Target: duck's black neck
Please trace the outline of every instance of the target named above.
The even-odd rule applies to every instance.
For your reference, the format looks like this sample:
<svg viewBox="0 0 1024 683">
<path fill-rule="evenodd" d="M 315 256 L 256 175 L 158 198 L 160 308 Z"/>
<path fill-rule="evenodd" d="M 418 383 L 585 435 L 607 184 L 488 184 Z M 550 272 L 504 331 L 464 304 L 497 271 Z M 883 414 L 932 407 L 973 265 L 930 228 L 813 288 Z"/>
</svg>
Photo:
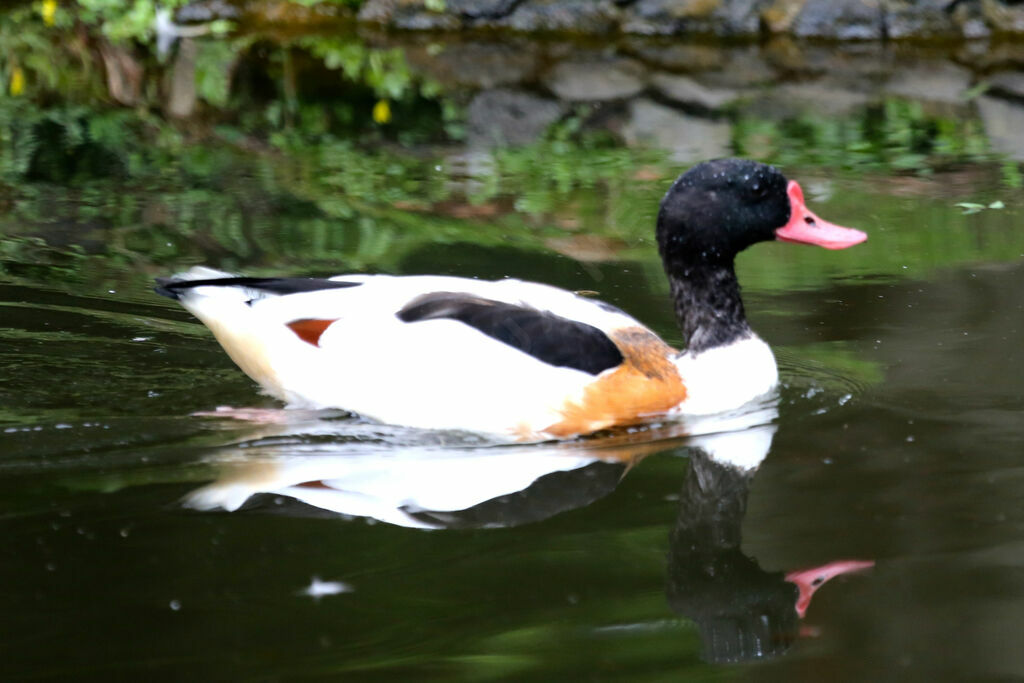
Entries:
<svg viewBox="0 0 1024 683">
<path fill-rule="evenodd" d="M 728 344 L 751 335 L 752 331 L 747 322 L 738 283 L 732 261 L 702 262 L 695 263 L 665 262 L 676 316 L 686 342 L 686 350 L 690 353 L 697 353 Z"/>
</svg>

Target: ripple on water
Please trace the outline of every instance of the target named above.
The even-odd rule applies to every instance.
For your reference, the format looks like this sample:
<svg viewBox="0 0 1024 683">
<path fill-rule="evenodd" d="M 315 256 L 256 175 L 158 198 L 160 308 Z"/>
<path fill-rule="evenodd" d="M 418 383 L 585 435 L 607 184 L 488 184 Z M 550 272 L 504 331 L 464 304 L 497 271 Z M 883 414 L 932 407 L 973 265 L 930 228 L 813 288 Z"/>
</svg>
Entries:
<svg viewBox="0 0 1024 683">
<path fill-rule="evenodd" d="M 859 358 L 842 344 L 821 344 L 802 347 L 798 350 L 785 348 L 775 350 L 780 374 L 780 381 L 784 403 L 810 414 L 822 414 L 842 406 L 863 395 L 882 382 L 883 372 L 880 366 L 870 360 Z"/>
</svg>

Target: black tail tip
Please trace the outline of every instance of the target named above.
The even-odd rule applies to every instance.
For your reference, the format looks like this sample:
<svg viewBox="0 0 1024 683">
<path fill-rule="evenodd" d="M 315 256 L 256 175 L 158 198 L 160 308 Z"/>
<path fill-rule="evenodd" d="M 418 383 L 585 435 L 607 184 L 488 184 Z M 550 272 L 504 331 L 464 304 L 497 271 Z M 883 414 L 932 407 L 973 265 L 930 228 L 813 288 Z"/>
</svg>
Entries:
<svg viewBox="0 0 1024 683">
<path fill-rule="evenodd" d="M 175 300 L 180 300 L 181 292 L 171 287 L 179 282 L 173 278 L 169 277 L 159 277 L 155 279 L 156 285 L 154 288 L 154 292 L 162 296 Z"/>
</svg>

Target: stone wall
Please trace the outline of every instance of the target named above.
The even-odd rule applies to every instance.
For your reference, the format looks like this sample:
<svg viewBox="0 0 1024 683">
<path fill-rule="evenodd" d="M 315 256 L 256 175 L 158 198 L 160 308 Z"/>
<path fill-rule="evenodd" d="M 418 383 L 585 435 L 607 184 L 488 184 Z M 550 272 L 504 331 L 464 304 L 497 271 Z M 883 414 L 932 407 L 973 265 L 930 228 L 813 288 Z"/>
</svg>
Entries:
<svg viewBox="0 0 1024 683">
<path fill-rule="evenodd" d="M 870 43 L 815 45 L 780 36 L 762 45 L 711 46 L 663 38 L 625 37 L 601 46 L 536 40 L 527 36 L 479 36 L 451 42 L 439 50 L 412 34 L 378 34 L 381 46 L 402 48 L 413 70 L 435 79 L 447 93 L 461 93 L 467 107 L 469 146 L 524 143 L 539 137 L 549 125 L 580 106 L 593 113 L 593 125 L 612 131 L 627 144 L 668 149 L 672 158 L 682 163 L 730 153 L 731 124 L 739 117 L 783 121 L 809 113 L 832 117 L 846 116 L 892 98 L 919 103 L 923 111 L 954 120 L 980 120 L 995 152 L 1024 161 L 1024 41 L 998 47 L 969 43 L 958 49 Z"/>
<path fill-rule="evenodd" d="M 785 34 L 800 38 L 841 40 L 923 39 L 938 40 L 981 38 L 996 35 L 1024 35 L 1024 4 L 1019 0 L 366 0 L 358 12 L 358 20 L 398 29 L 417 30 L 509 29 L 524 32 L 569 32 L 602 35 L 617 33 L 648 35 L 701 35 L 749 39 L 770 34 Z"/>
</svg>

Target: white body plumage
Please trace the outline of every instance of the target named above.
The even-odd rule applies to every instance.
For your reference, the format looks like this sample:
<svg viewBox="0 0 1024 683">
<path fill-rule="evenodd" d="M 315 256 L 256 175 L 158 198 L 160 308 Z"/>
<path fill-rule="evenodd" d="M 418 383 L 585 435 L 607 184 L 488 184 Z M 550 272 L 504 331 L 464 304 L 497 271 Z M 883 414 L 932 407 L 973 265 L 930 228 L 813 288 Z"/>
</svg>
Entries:
<svg viewBox="0 0 1024 683">
<path fill-rule="evenodd" d="M 440 276 L 341 275 L 330 279 L 357 284 L 351 287 L 279 295 L 238 286 L 198 286 L 182 290 L 178 301 L 211 329 L 233 360 L 268 393 L 295 407 L 345 409 L 382 422 L 435 429 L 462 429 L 524 439 L 561 435 L 547 430 L 565 420 L 567 405 L 583 405 L 589 387 L 616 370 L 612 367 L 596 375 L 569 367 L 556 367 L 455 319 L 438 319 L 404 322 L 396 313 L 425 294 L 440 292 L 462 293 L 534 309 L 589 325 L 611 336 L 624 330 L 646 330 L 635 319 L 612 307 L 548 285 L 512 280 L 486 281 Z M 733 408 L 772 390 L 777 380 L 775 361 L 768 346 L 755 335 L 696 355 L 672 353 L 670 358 L 685 389 L 685 397 L 661 414 L 705 414 Z M 314 344 L 302 338 L 288 325 L 297 320 L 330 321 Z M 233 277 L 227 273 L 199 267 L 174 277 L 175 282 Z"/>
</svg>

